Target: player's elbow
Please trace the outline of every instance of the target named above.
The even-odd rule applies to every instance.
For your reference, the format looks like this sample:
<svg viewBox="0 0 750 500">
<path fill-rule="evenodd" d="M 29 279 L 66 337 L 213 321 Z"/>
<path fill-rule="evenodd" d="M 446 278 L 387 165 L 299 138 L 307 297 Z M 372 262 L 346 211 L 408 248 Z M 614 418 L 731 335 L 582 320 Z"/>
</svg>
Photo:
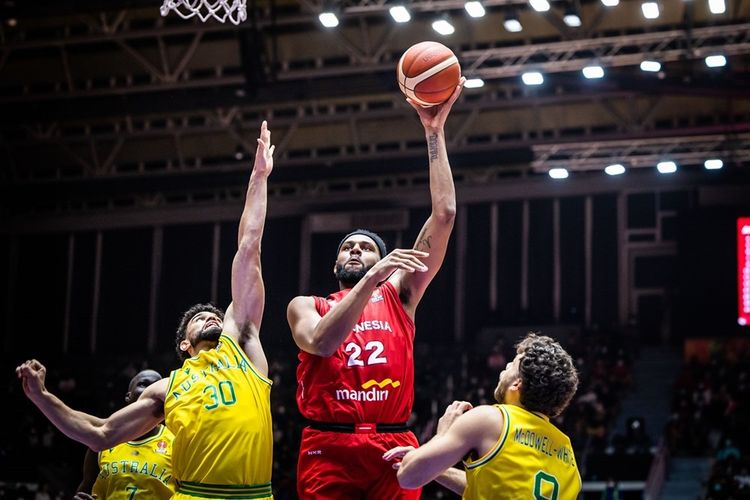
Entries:
<svg viewBox="0 0 750 500">
<path fill-rule="evenodd" d="M 333 343 L 323 338 L 318 337 L 313 339 L 310 346 L 312 353 L 318 356 L 327 358 L 333 356 L 337 349 L 338 349 L 338 345 L 333 345 Z"/>
<path fill-rule="evenodd" d="M 456 206 L 455 201 L 446 201 L 439 206 L 433 209 L 433 218 L 439 223 L 445 225 L 452 225 L 455 219 L 456 215 Z"/>
<path fill-rule="evenodd" d="M 406 489 L 417 489 L 422 485 L 415 476 L 410 469 L 402 464 L 401 468 L 397 471 L 397 477 L 400 487 Z"/>
<path fill-rule="evenodd" d="M 401 463 L 401 465 L 397 472 L 397 479 L 401 487 L 405 489 L 415 489 L 420 487 L 424 484 L 420 479 L 416 465 L 412 459 L 407 455 Z"/>
</svg>

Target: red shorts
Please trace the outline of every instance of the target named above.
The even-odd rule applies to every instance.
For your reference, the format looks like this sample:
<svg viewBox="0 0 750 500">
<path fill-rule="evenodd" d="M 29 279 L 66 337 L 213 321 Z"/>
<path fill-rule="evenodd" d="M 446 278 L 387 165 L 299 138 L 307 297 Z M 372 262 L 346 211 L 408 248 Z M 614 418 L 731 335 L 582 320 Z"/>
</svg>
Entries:
<svg viewBox="0 0 750 500">
<path fill-rule="evenodd" d="M 396 446 L 418 446 L 417 439 L 412 432 L 392 433 L 342 433 L 304 428 L 302 436 L 297 471 L 297 485 L 298 495 L 301 500 L 321 500 L 378 499 L 416 500 L 420 498 L 421 489 L 407 490 L 400 487 L 396 477 L 396 470 L 392 469 L 393 462 L 387 462 L 381 457 L 385 452 Z"/>
</svg>

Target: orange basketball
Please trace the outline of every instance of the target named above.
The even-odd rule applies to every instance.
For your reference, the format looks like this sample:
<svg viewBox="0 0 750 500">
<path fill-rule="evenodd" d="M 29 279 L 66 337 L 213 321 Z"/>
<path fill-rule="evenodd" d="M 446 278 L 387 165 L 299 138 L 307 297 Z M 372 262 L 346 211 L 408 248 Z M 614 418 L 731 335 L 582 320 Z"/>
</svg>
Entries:
<svg viewBox="0 0 750 500">
<path fill-rule="evenodd" d="M 407 96 L 422 106 L 427 107 L 440 104 L 446 101 L 453 93 L 460 80 L 461 74 L 460 66 L 457 58 L 449 48 L 437 42 L 425 41 L 413 45 L 402 55 L 397 67 L 397 77 L 400 89 Z"/>
</svg>

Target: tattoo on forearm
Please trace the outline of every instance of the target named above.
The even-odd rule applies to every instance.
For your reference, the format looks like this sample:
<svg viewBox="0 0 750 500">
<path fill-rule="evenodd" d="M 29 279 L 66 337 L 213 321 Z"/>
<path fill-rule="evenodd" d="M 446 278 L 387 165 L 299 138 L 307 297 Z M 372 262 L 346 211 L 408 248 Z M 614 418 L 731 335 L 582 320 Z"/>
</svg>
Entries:
<svg viewBox="0 0 750 500">
<path fill-rule="evenodd" d="M 426 248 L 429 249 L 431 248 L 431 241 L 432 235 L 428 235 L 423 237 L 423 235 L 420 235 L 416 247 L 418 250 Z"/>
<path fill-rule="evenodd" d="M 430 161 L 436 160 L 438 157 L 438 134 L 434 133 L 428 137 L 428 149 L 429 157 Z"/>
</svg>

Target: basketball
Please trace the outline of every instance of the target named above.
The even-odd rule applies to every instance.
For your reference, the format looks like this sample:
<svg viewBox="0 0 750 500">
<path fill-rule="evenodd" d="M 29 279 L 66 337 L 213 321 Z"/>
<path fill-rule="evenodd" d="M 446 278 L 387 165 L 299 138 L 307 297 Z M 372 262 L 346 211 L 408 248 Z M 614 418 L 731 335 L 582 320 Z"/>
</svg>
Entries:
<svg viewBox="0 0 750 500">
<path fill-rule="evenodd" d="M 428 107 L 441 104 L 450 98 L 459 82 L 461 76 L 461 72 L 457 57 L 449 48 L 439 43 L 430 41 L 424 41 L 411 46 L 400 58 L 397 68 L 397 77 L 400 89 L 405 95 L 424 107 Z"/>
</svg>

